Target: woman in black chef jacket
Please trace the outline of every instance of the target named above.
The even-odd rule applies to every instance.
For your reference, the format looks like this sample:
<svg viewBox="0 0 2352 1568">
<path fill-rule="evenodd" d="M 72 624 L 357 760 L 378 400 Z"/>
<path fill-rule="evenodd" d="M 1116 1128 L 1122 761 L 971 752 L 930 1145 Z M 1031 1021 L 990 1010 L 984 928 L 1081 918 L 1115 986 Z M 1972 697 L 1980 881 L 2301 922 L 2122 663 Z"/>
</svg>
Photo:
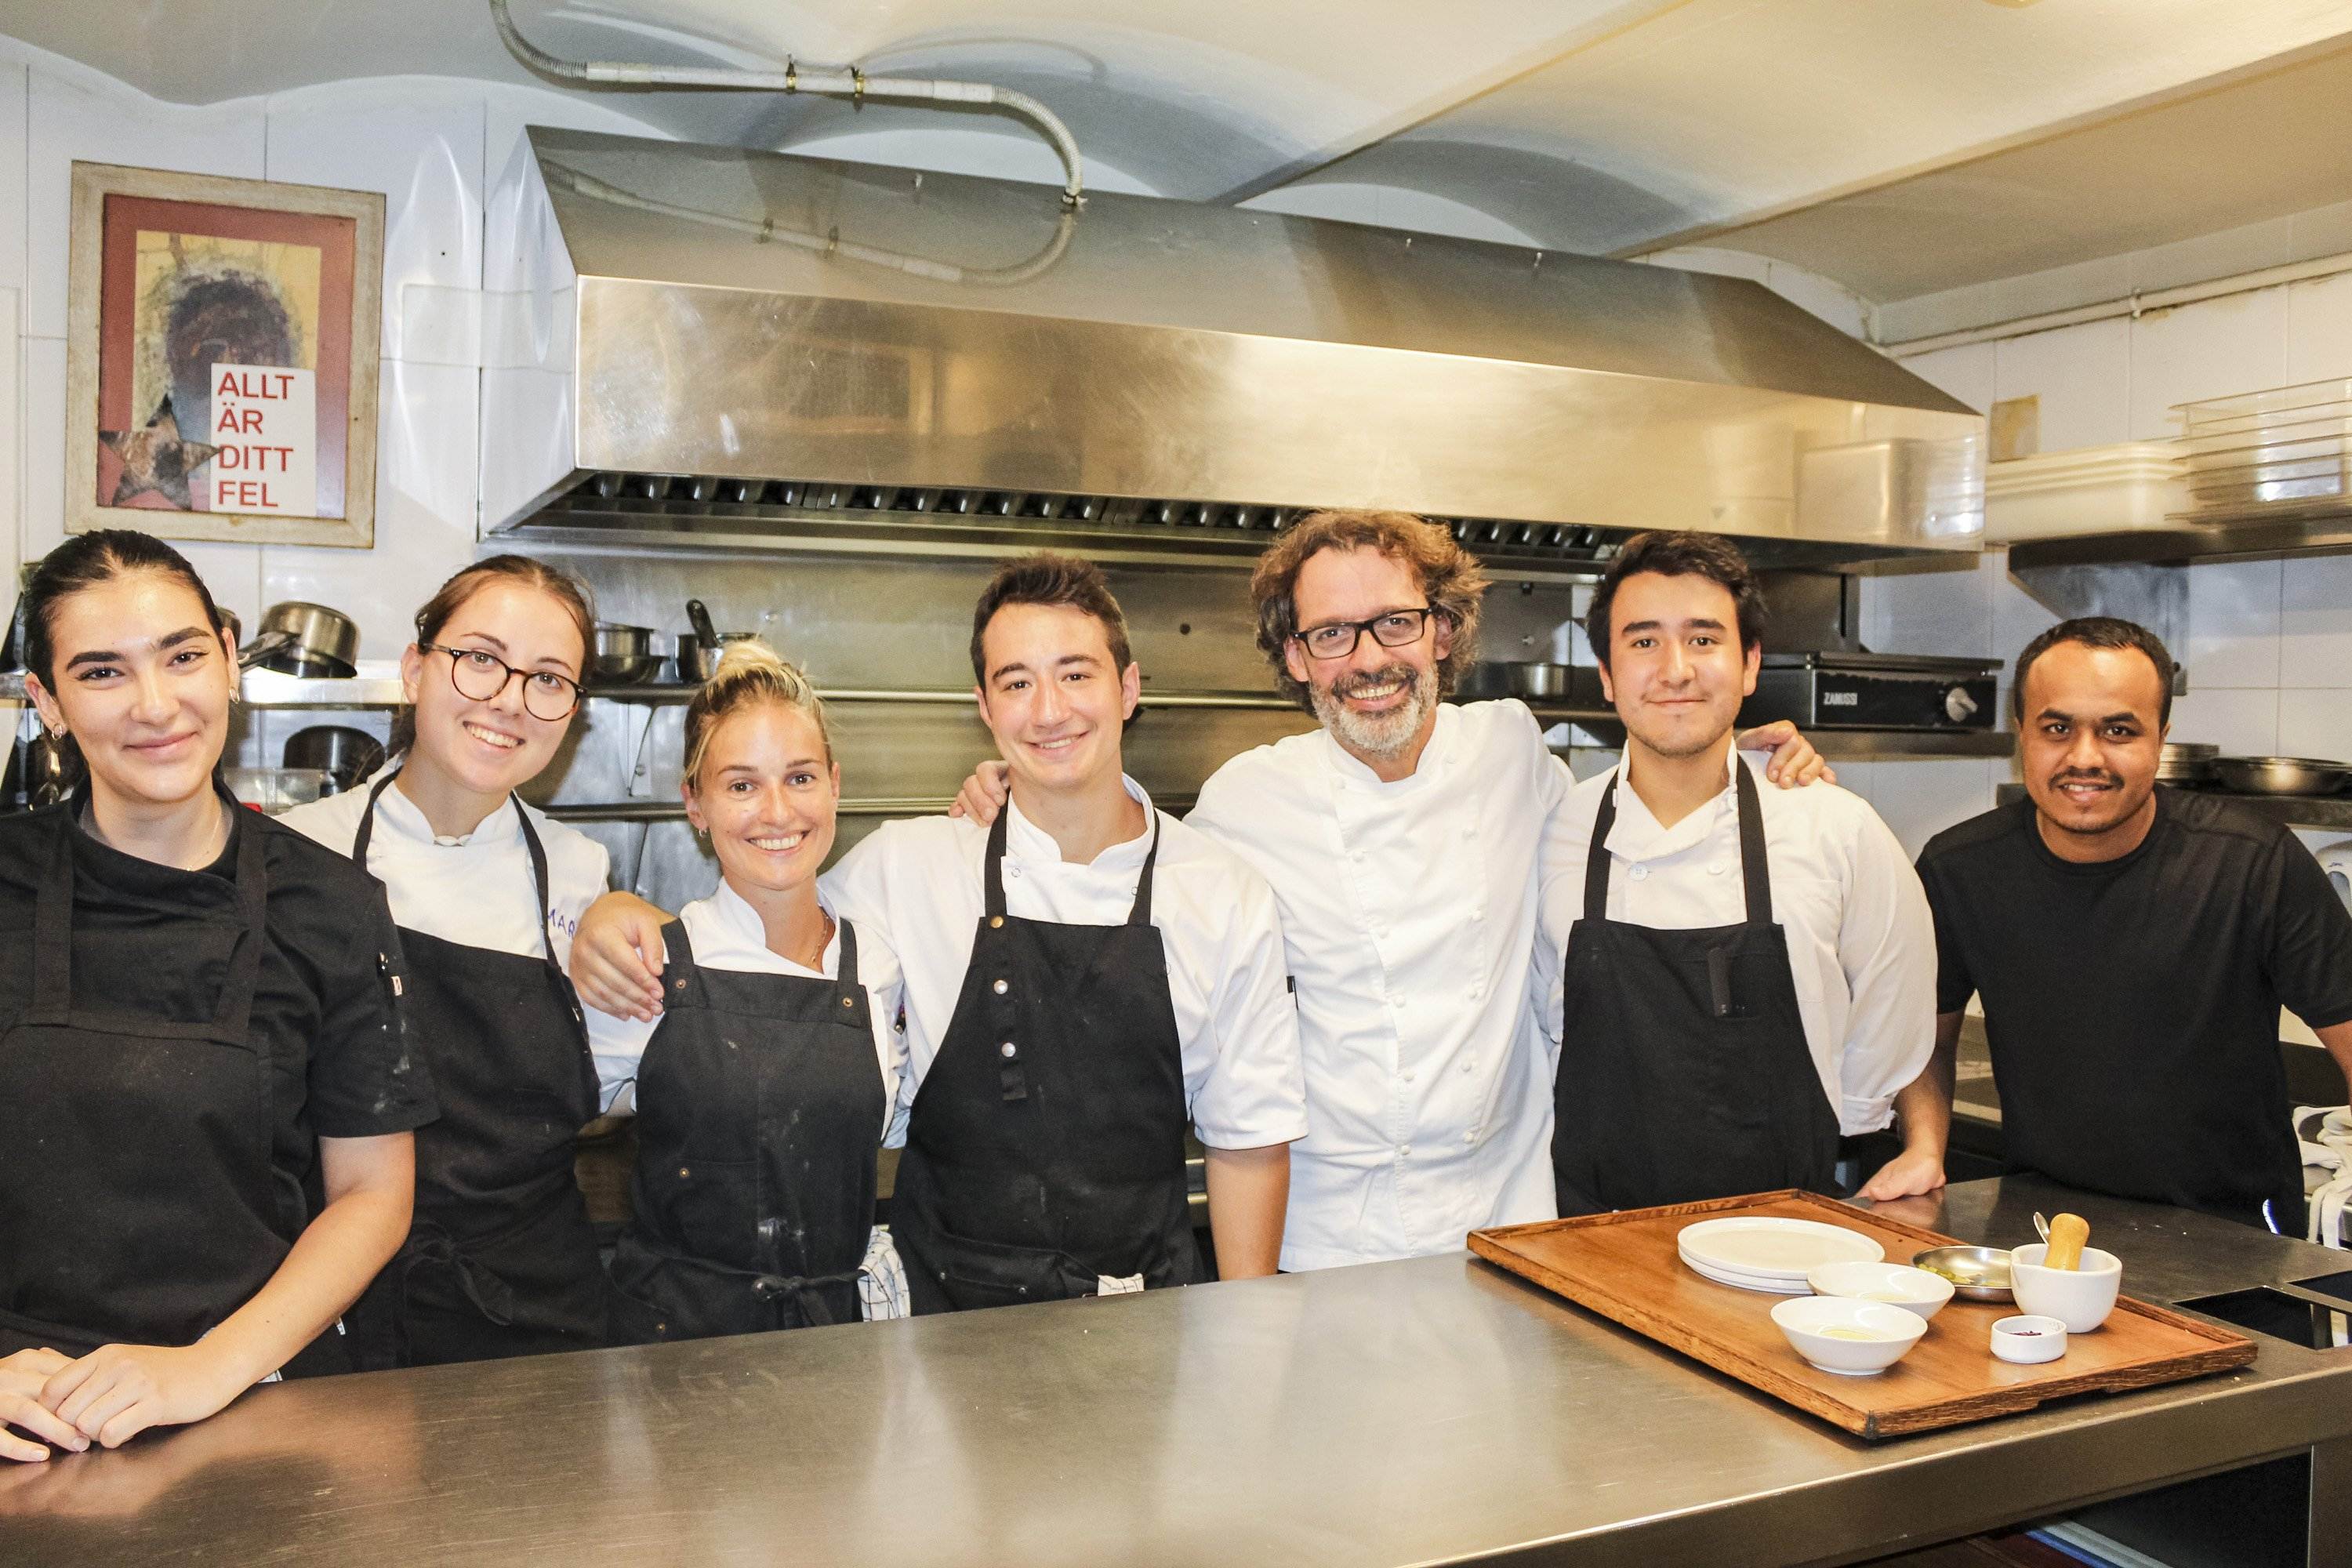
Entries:
<svg viewBox="0 0 2352 1568">
<path fill-rule="evenodd" d="M 215 778 L 236 678 L 233 643 L 205 587 L 181 554 L 146 534 L 109 530 L 74 537 L 47 554 L 24 594 L 26 691 L 85 775 L 59 805 L 0 820 L 0 1457 L 26 1461 L 210 1415 L 257 1380 L 347 1368 L 336 1321 L 406 1234 L 411 1212 L 413 1130 L 435 1113 L 429 1077 L 410 1058 L 400 1019 L 401 950 L 380 892 L 358 869 L 268 818 L 236 808 Z"/>
<path fill-rule="evenodd" d="M 633 1078 L 639 1151 L 633 1186 L 634 1215 L 612 1261 L 614 1338 L 645 1342 L 905 1315 L 905 1280 L 886 1232 L 874 1229 L 877 1155 L 901 1079 L 900 978 L 896 956 L 877 933 L 835 919 L 819 896 L 816 875 L 834 847 L 840 778 L 823 707 L 803 674 L 754 638 L 728 644 L 721 664 L 688 709 L 681 792 L 694 829 L 707 837 L 721 868 L 719 887 L 666 926 L 665 1007 L 656 1025 L 590 1013 L 600 1068 L 610 1085 Z"/>
<path fill-rule="evenodd" d="M 534 559 L 509 554 L 484 559 L 453 575 L 418 614 L 401 666 L 406 700 L 385 767 L 356 789 L 287 813 L 283 821 L 362 866 L 383 883 L 410 963 L 404 1006 L 411 1037 L 436 1086 L 442 1116 L 417 1135 L 415 1217 L 409 1241 L 351 1315 L 355 1352 L 363 1366 L 421 1365 L 593 1347 L 604 1342 L 605 1285 L 585 1205 L 574 1175 L 574 1139 L 598 1110 L 598 1088 L 579 1008 L 562 968 L 580 913 L 606 888 L 607 856 L 595 841 L 523 804 L 516 794 L 552 760 L 577 709 L 594 617 L 584 589 L 565 573 Z"/>
</svg>

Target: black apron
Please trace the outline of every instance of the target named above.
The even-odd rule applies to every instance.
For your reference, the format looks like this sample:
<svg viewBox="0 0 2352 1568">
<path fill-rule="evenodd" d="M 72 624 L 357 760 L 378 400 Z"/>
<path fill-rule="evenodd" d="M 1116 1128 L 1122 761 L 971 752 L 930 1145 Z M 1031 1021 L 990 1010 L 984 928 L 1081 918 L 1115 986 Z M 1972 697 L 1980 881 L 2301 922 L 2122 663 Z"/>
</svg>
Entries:
<svg viewBox="0 0 2352 1568">
<path fill-rule="evenodd" d="M 985 906 L 951 1023 L 910 1110 L 906 1150 L 898 1168 L 890 1220 L 917 1313 L 1096 1295 L 1108 1280 L 1124 1289 L 1196 1283 L 1203 1274 L 1187 1209 L 1184 1140 L 1190 1121 L 1163 944 L 1150 918 L 1159 822 L 1125 925 L 1061 925 L 1007 915 L 1002 873 L 1009 809 L 992 826 L 985 858 Z"/>
<path fill-rule="evenodd" d="M 1783 929 L 1775 923 L 1758 788 L 1745 762 L 1735 762 L 1746 922 L 1713 929 L 1658 930 L 1609 920 L 1606 903 L 1612 862 L 1607 847 L 1621 773 L 1604 794 L 1588 854 L 1583 916 L 1571 928 L 1566 952 L 1562 1043 L 1556 1079 L 1555 1178 L 1559 1215 L 1567 1216 L 1794 1187 L 1832 1192 L 1839 1129 L 1807 1044 Z"/>
<path fill-rule="evenodd" d="M 410 1042 L 429 1066 L 440 1103 L 440 1119 L 416 1130 L 416 1206 L 410 1237 L 351 1314 L 362 1367 L 433 1364 L 594 1347 L 605 1342 L 605 1287 L 593 1231 L 573 1167 L 575 1136 L 599 1110 L 598 1079 L 576 996 L 554 957 L 548 928 L 550 888 L 546 855 L 519 799 L 514 807 L 533 869 L 543 953 L 536 957 L 477 948 L 401 927 L 407 968 L 404 1009 Z M 372 789 L 352 857 L 365 870 L 378 799 L 397 775 L 391 772 Z"/>
<path fill-rule="evenodd" d="M 273 1161 L 273 1071 L 267 1046 L 251 1029 L 251 1008 L 266 942 L 265 834 L 233 818 L 238 921 L 212 1018 L 201 1022 L 74 1005 L 71 982 L 76 825 L 60 820 L 55 853 L 36 898 L 33 1004 L 0 1038 L 0 1147 L 12 1166 L 0 1182 L 0 1352 L 43 1346 L 77 1358 L 107 1342 L 189 1345 L 241 1307 L 271 1279 L 310 1217 L 302 1181 Z M 218 942 L 200 940 L 201 916 L 157 926 L 123 961 L 184 965 L 217 962 Z M 283 1369 L 289 1376 L 350 1369 L 339 1328 L 321 1336 Z"/>
<path fill-rule="evenodd" d="M 638 1067 L 637 1158 L 633 1183 L 633 1216 L 612 1259 L 614 1340 L 646 1342 L 860 1321 L 857 1277 L 875 1220 L 877 1152 L 890 1109 L 876 1052 L 868 998 L 859 981 L 855 927 L 842 921 L 837 980 L 698 967 L 682 921 L 666 925 L 665 1009 Z"/>
</svg>

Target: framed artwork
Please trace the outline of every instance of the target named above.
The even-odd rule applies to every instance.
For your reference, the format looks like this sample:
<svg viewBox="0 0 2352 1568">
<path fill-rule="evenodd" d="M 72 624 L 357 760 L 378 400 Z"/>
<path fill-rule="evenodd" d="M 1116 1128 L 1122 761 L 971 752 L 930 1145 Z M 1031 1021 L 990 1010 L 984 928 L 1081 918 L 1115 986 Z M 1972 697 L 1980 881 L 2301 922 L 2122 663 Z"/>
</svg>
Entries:
<svg viewBox="0 0 2352 1568">
<path fill-rule="evenodd" d="M 73 164 L 68 309 L 66 522 L 69 532 L 125 526 L 179 540 L 373 547 L 384 197 L 377 194 L 77 163 Z"/>
</svg>

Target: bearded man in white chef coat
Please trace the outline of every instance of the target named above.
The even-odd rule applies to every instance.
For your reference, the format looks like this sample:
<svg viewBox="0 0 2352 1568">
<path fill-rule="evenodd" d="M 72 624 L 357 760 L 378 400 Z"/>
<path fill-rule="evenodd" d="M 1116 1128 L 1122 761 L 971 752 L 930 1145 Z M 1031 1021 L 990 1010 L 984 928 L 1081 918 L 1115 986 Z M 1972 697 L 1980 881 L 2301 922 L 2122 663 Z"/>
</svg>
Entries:
<svg viewBox="0 0 2352 1568">
<path fill-rule="evenodd" d="M 1469 1229 L 1552 1216 L 1550 1049 L 1531 994 L 1539 844 L 1574 783 L 1526 705 L 1514 700 L 1448 704 L 1455 672 L 1474 658 L 1485 575 L 1444 529 L 1402 512 L 1324 511 L 1301 519 L 1263 556 L 1251 582 L 1261 647 L 1283 691 L 1316 715 L 1322 728 L 1237 755 L 1206 782 L 1187 824 L 1229 847 L 1273 886 L 1298 1010 L 1309 1133 L 1295 1144 L 1280 1266 L 1293 1271 L 1459 1248 Z M 1769 772 L 1781 784 L 1808 783 L 1824 771 L 1813 749 L 1783 722 L 1742 738 L 1780 745 Z M 991 817 L 1003 795 L 1000 771 L 985 767 L 965 788 L 963 808 Z"/>
</svg>

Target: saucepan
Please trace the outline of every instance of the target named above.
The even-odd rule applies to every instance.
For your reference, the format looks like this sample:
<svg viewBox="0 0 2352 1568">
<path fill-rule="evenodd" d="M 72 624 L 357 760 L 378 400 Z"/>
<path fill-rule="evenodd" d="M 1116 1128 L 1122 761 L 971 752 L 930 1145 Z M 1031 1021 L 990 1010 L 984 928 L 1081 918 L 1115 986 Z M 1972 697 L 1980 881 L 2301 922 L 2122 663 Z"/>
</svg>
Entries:
<svg viewBox="0 0 2352 1568">
<path fill-rule="evenodd" d="M 282 752 L 282 765 L 288 769 L 321 771 L 330 775 L 334 787 L 323 793 L 331 794 L 352 789 L 382 765 L 386 752 L 383 743 L 367 731 L 346 726 L 319 725 L 303 728 L 288 738 Z"/>
<path fill-rule="evenodd" d="M 2224 789 L 2242 793 L 2280 795 L 2309 796 L 2336 794 L 2352 783 L 2352 765 L 2327 760 L 2279 757 L 2219 758 L 2211 763 L 2214 778 Z"/>
<path fill-rule="evenodd" d="M 680 638 L 677 663 L 681 679 L 691 681 L 708 681 L 716 669 L 727 643 L 749 639 L 758 634 L 748 632 L 718 633 L 705 605 L 698 599 L 688 599 L 687 608 L 693 633 Z"/>
<path fill-rule="evenodd" d="M 359 644 L 359 628 L 350 618 L 327 606 L 301 602 L 286 602 L 269 607 L 259 623 L 252 647 L 240 654 L 240 666 L 256 663 L 266 668 L 301 678 L 350 678 L 355 674 L 354 662 Z"/>
</svg>

